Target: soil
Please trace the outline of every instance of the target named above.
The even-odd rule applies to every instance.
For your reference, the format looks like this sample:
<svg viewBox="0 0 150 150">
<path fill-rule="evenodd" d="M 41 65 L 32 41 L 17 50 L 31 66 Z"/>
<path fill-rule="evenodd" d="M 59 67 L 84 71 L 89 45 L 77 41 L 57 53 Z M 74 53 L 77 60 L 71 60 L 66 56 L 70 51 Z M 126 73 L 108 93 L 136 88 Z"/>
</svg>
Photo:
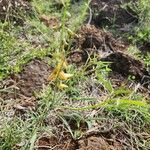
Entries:
<svg viewBox="0 0 150 150">
<path fill-rule="evenodd" d="M 73 44 L 77 46 L 75 47 L 78 48 L 82 50 L 85 50 L 91 48 L 91 49 L 95 49 L 99 51 L 103 51 L 109 53 L 115 51 L 123 51 L 127 48 L 125 43 L 119 39 L 115 39 L 111 33 L 103 31 L 102 29 L 99 29 L 92 25 L 84 25 L 86 26 L 82 26 L 81 29 L 78 30 L 77 35 Z"/>
<path fill-rule="evenodd" d="M 150 74 L 144 67 L 143 63 L 139 60 L 137 60 L 128 55 L 124 54 L 120 52 L 115 52 L 111 54 L 106 57 L 101 59 L 102 61 L 106 61 L 111 62 L 110 67 L 113 72 L 116 72 L 124 76 L 124 77 L 128 77 L 130 75 L 135 77 L 135 80 L 140 81 L 143 86 L 148 87 L 149 83 L 148 81 L 150 78 Z"/>
<path fill-rule="evenodd" d="M 120 142 L 115 141 L 111 142 L 113 143 L 112 145 L 108 143 L 110 142 L 108 141 L 104 138 L 99 136 L 100 137 L 92 136 L 85 139 L 79 140 L 79 146 L 78 150 L 122 150 L 123 148 L 123 147 Z"/>
<path fill-rule="evenodd" d="M 1 97 L 3 97 L 3 99 L 13 98 L 14 99 L 24 97 L 29 97 L 27 98 L 34 96 L 35 91 L 36 92 L 39 92 L 43 87 L 44 85 L 48 84 L 48 83 L 47 79 L 51 71 L 51 67 L 45 62 L 42 60 L 38 59 L 34 59 L 24 66 L 22 71 L 20 74 L 16 75 L 11 75 L 9 79 L 6 79 L 3 83 L 3 87 L 12 89 L 12 93 L 7 93 L 7 92 L 2 94 Z"/>
<path fill-rule="evenodd" d="M 105 131 L 101 131 L 101 130 L 98 131 L 88 132 L 83 135 L 82 138 L 76 139 L 72 139 L 72 138 L 68 132 L 64 129 L 61 129 L 57 134 L 50 136 L 46 135 L 46 133 L 40 136 L 38 140 L 36 142 L 36 150 L 48 150 L 52 149 L 57 150 L 126 150 L 126 149 L 130 150 L 131 148 L 136 149 L 136 140 L 140 140 L 140 138 L 142 139 L 149 140 L 150 136 L 147 134 L 143 132 L 144 133 L 140 134 L 138 132 L 133 136 L 135 136 L 131 141 L 130 137 L 130 133 L 128 133 L 123 129 L 119 129 L 119 128 L 115 130 L 113 129 Z M 57 126 L 60 128 L 58 129 L 59 131 L 61 127 Z"/>
<path fill-rule="evenodd" d="M 141 47 L 140 45 L 140 48 L 141 52 L 145 55 L 149 55 L 150 53 L 150 39 L 146 40 L 145 40 L 142 45 Z"/>
<path fill-rule="evenodd" d="M 56 28 L 56 27 L 60 26 L 59 19 L 53 16 L 53 18 L 51 15 L 51 17 L 44 15 L 42 15 L 39 17 L 41 22 L 42 22 L 48 27 Z"/>
<path fill-rule="evenodd" d="M 98 55 L 99 58 L 103 57 L 107 56 L 107 55 L 117 51 L 124 51 L 127 49 L 127 45 L 122 41 L 119 39 L 115 39 L 111 33 L 109 32 L 104 31 L 101 29 L 99 29 L 92 25 L 83 25 L 77 32 L 77 36 L 74 38 L 73 43 L 72 45 L 73 49 L 69 55 L 69 62 L 75 63 L 79 65 L 84 64 L 81 62 L 85 62 L 84 63 L 88 60 L 89 56 L 91 57 L 94 55 Z M 77 49 L 79 50 L 76 50 Z"/>
<path fill-rule="evenodd" d="M 145 140 L 149 141 L 150 137 L 150 136 L 143 131 L 142 133 L 139 133 L 139 131 L 135 132 L 134 135 L 133 139 L 131 141 L 130 128 L 128 132 L 128 130 L 125 124 L 120 123 L 117 127 L 114 127 L 114 123 L 118 122 L 115 120 L 96 121 L 95 125 L 88 129 L 87 125 L 84 121 L 84 120 L 79 124 L 77 126 L 77 120 L 68 116 L 63 116 L 66 120 L 67 124 L 67 128 L 70 127 L 71 130 L 74 135 L 75 131 L 79 131 L 83 133 L 81 137 L 74 139 L 73 138 L 70 133 L 66 127 L 61 120 L 56 117 L 56 111 L 55 114 L 53 112 L 49 117 L 50 120 L 48 121 L 50 126 L 53 124 L 58 129 L 51 132 L 54 133 L 50 136 L 45 133 L 39 137 L 39 138 L 36 142 L 36 146 L 37 150 L 48 150 L 52 149 L 57 150 L 128 150 L 132 149 L 130 148 L 136 149 L 136 142 L 138 142 L 141 140 Z M 55 119 L 53 121 L 53 115 L 55 115 Z M 101 112 L 99 115 L 102 116 Z M 136 130 L 136 127 L 135 129 L 132 130 Z"/>
<path fill-rule="evenodd" d="M 15 24 L 19 25 L 23 25 L 24 23 L 24 16 L 28 14 L 28 15 L 31 14 L 32 10 L 31 6 L 28 0 L 1 0 L 0 3 L 0 21 L 4 22 L 6 21 L 10 21 L 14 23 Z"/>
<path fill-rule="evenodd" d="M 134 24 L 138 22 L 138 14 L 136 14 L 131 7 L 127 6 L 126 8 L 123 8 L 122 5 L 131 1 L 132 0 L 92 0 L 91 3 L 91 8 L 93 13 L 92 15 L 92 19 L 91 23 L 99 27 L 112 26 L 112 25 L 123 29 L 123 27 L 125 31 L 125 28 L 126 30 L 125 25 Z M 134 3 L 136 3 L 136 0 L 134 0 Z"/>
<path fill-rule="evenodd" d="M 91 22 L 92 25 L 84 25 L 77 31 L 77 35 L 74 39 L 72 47 L 72 50 L 68 56 L 68 60 L 70 63 L 74 63 L 81 66 L 87 61 L 89 57 L 97 56 L 98 60 L 107 62 L 111 62 L 109 65 L 112 71 L 109 77 L 114 83 L 114 79 L 118 79 L 114 85 L 121 86 L 123 82 L 127 81 L 129 75 L 134 76 L 136 81 L 142 84 L 144 87 L 149 88 L 150 73 L 146 70 L 142 61 L 138 60 L 132 56 L 126 54 L 128 45 L 120 39 L 115 38 L 112 34 L 101 29 L 99 27 L 107 26 L 115 24 L 119 28 L 124 30 L 126 25 L 133 24 L 138 22 L 137 15 L 129 6 L 127 10 L 121 7 L 122 4 L 130 0 L 91 0 L 91 8 L 94 14 L 93 14 Z M 135 150 L 136 148 L 135 144 L 139 141 L 131 141 L 130 133 L 126 133 L 123 126 L 120 130 L 108 130 L 104 132 L 100 130 L 87 133 L 87 124 L 83 122 L 78 127 L 77 122 L 69 117 L 65 119 L 72 132 L 75 133 L 75 130 L 81 129 L 79 130 L 85 134 L 81 138 L 77 139 L 73 139 L 72 135 L 63 127 L 63 122 L 58 121 L 58 124 L 53 123 L 52 119 L 55 118 L 50 118 L 50 123 L 54 125 L 56 128 L 55 134 L 51 136 L 44 134 L 39 137 L 35 144 L 35 150 L 51 150 L 49 149 L 57 150 L 120 150 L 131 149 L 131 144 Z M 12 74 L 8 79 L 4 80 L 1 85 L 0 89 L 5 89 L 5 91 L 0 93 L 0 97 L 5 100 L 10 99 L 21 99 L 25 102 L 20 105 L 15 107 L 21 110 L 28 106 L 35 105 L 31 102 L 35 100 L 35 93 L 42 90 L 43 86 L 48 84 L 48 77 L 52 70 L 52 68 L 43 60 L 37 59 L 33 59 L 23 67 L 21 73 L 16 75 Z M 19 22 L 19 24 L 23 22 L 23 19 L 17 18 L 12 15 L 19 8 L 15 6 L 15 2 L 16 1 L 20 3 L 23 10 L 27 11 L 30 7 L 28 1 L 15 0 L 15 1 L 11 1 L 11 11 L 8 19 Z M 57 26 L 58 22 L 57 18 L 49 18 L 46 16 L 41 16 L 40 18 L 43 23 L 47 26 L 51 27 Z M 5 0 L 0 1 L 0 20 L 4 21 L 6 17 L 6 10 L 2 7 L 5 6 L 8 8 L 8 2 Z M 145 42 L 144 46 L 149 48 L 149 42 Z M 77 0 L 71 2 L 79 2 Z M 62 8 L 62 5 L 58 6 L 58 7 Z M 98 14 L 94 13 L 98 11 Z M 56 115 L 54 116 L 58 119 Z M 136 136 L 136 140 L 138 139 Z"/>
<path fill-rule="evenodd" d="M 55 137 L 42 137 L 38 140 L 37 145 L 37 150 L 48 150 L 52 149 L 57 150 L 122 150 L 123 146 L 119 142 L 115 141 L 111 142 L 112 144 L 113 145 L 109 144 L 109 139 L 108 141 L 102 137 L 100 135 L 99 137 L 95 136 L 90 136 L 90 137 L 83 139 L 78 140 L 80 141 L 74 141 L 71 139 L 65 140 L 65 144 L 64 142 L 63 139 L 61 139 L 63 143 L 61 145 L 61 141 L 60 141 Z"/>
<path fill-rule="evenodd" d="M 75 144 L 69 136 L 67 136 L 62 138 L 58 138 L 54 136 L 50 137 L 42 136 L 44 137 L 39 138 L 39 139 L 36 144 L 37 145 L 36 148 L 37 146 L 36 150 L 52 150 L 50 149 L 57 150 L 75 150 Z"/>
<path fill-rule="evenodd" d="M 73 44 L 75 45 L 74 50 L 70 53 L 69 58 L 70 62 L 76 63 L 77 65 L 81 65 L 87 61 L 89 57 L 91 57 L 95 54 L 99 60 L 103 61 L 110 62 L 110 67 L 112 71 L 118 73 L 122 76 L 127 79 L 130 76 L 134 76 L 136 81 L 141 83 L 144 87 L 149 88 L 149 84 L 150 74 L 146 69 L 143 62 L 134 58 L 135 57 L 126 54 L 127 52 L 128 45 L 120 39 L 116 39 L 111 33 L 104 31 L 101 29 L 99 29 L 92 25 L 86 25 L 82 27 L 78 31 Z M 77 52 L 76 49 L 80 49 Z"/>
<path fill-rule="evenodd" d="M 88 59 L 88 53 L 85 51 L 74 51 L 70 53 L 69 52 L 68 59 L 69 64 L 70 63 L 74 63 L 79 66 L 83 65 Z"/>
</svg>

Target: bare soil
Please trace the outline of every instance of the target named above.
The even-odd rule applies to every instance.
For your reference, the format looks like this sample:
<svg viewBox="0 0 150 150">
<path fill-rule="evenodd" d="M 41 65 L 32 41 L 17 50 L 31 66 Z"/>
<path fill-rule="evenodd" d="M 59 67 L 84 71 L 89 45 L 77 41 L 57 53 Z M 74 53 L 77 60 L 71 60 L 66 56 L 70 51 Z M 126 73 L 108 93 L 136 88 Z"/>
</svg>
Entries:
<svg viewBox="0 0 150 150">
<path fill-rule="evenodd" d="M 39 92 L 43 87 L 44 85 L 48 84 L 48 82 L 47 80 L 52 68 L 45 62 L 42 60 L 38 59 L 34 59 L 24 66 L 22 71 L 20 74 L 16 75 L 11 75 L 9 79 L 4 80 L 2 84 L 3 88 L 2 86 L 1 88 L 9 89 L 7 88 L 12 89 L 12 91 L 11 93 L 7 93 L 7 91 L 1 94 L 1 97 L 3 97 L 3 99 L 9 99 L 7 98 L 13 99 L 25 97 L 29 97 L 27 98 L 34 96 L 35 91 L 36 92 Z"/>
<path fill-rule="evenodd" d="M 53 16 L 50 16 L 42 15 L 38 18 L 40 18 L 40 21 L 44 23 L 47 27 L 51 27 L 54 28 L 58 27 L 60 23 L 59 24 L 59 19 Z"/>
<path fill-rule="evenodd" d="M 39 139 L 36 144 L 37 145 L 36 148 L 37 146 L 36 150 L 52 150 L 50 149 L 57 150 L 75 150 L 75 144 L 69 136 L 65 136 L 65 137 L 60 136 L 60 138 L 54 137 L 56 136 L 48 137 L 44 136 L 40 138 Z"/>
<path fill-rule="evenodd" d="M 95 135 L 88 137 L 80 140 L 76 142 L 71 139 L 65 140 L 67 139 L 61 139 L 61 141 L 55 137 L 42 137 L 38 140 L 37 145 L 37 150 L 48 150 L 52 149 L 57 150 L 107 150 L 122 150 L 123 146 L 118 142 L 117 141 L 109 142 L 109 139 L 108 141 L 104 138 L 100 136 L 93 136 Z M 113 144 L 108 144 L 111 143 Z M 61 143 L 62 141 L 62 145 Z"/>
<path fill-rule="evenodd" d="M 138 129 L 136 131 L 136 126 L 133 130 L 133 137 L 131 140 L 131 136 L 130 129 L 123 123 L 119 123 L 117 127 L 113 127 L 115 122 L 116 124 L 117 120 L 96 121 L 95 126 L 94 126 L 90 129 L 88 129 L 87 124 L 83 121 L 81 121 L 81 123 L 77 125 L 77 120 L 70 118 L 66 116 L 64 116 L 68 124 L 67 126 L 70 127 L 70 128 L 74 135 L 75 130 L 76 131 L 82 131 L 83 135 L 77 139 L 73 139 L 73 138 L 66 127 L 60 119 L 55 115 L 55 119 L 52 121 L 53 116 L 49 116 L 49 125 L 55 125 L 56 129 L 51 136 L 49 134 L 49 136 L 45 133 L 39 137 L 39 138 L 36 142 L 36 146 L 37 150 L 48 150 L 52 149 L 57 150 L 126 150 L 137 149 L 136 145 L 141 139 L 143 140 L 150 141 L 150 136 L 148 133 L 144 132 L 144 130 L 140 132 Z M 138 148 L 142 149 L 142 145 Z M 98 114 L 101 115 L 103 114 Z"/>
<path fill-rule="evenodd" d="M 85 139 L 80 140 L 79 142 L 79 146 L 78 150 L 107 150 L 105 149 L 110 150 L 122 150 L 123 146 L 118 142 L 117 141 L 113 141 L 112 144 L 109 144 L 109 139 L 108 141 L 104 138 L 102 137 L 92 136 L 90 137 L 89 137 Z"/>
<path fill-rule="evenodd" d="M 75 37 L 74 46 L 75 44 L 74 49 L 70 54 L 69 56 L 70 62 L 80 65 L 84 63 L 88 60 L 89 56 L 91 57 L 95 54 L 99 60 L 112 63 L 110 65 L 112 72 L 116 72 L 123 76 L 123 77 L 127 79 L 129 75 L 134 76 L 136 81 L 140 83 L 145 87 L 149 88 L 149 84 L 150 74 L 146 69 L 143 62 L 134 58 L 134 56 L 129 55 L 125 54 L 127 53 L 128 44 L 127 44 L 123 41 L 121 39 L 117 39 L 110 33 L 97 28 L 92 25 L 86 25 L 80 28 L 77 33 L 77 37 Z M 80 49 L 77 52 L 76 49 Z"/>
<path fill-rule="evenodd" d="M 132 25 L 138 22 L 138 14 L 137 14 L 128 6 L 125 8 L 122 7 L 122 5 L 128 2 L 131 2 L 131 0 L 97 0 L 92 0 L 91 3 L 91 8 L 93 12 L 93 16 L 92 21 L 91 23 L 99 27 L 110 26 L 114 25 L 115 26 L 123 29 L 124 31 L 128 29 L 124 26 L 128 25 L 129 28 L 129 24 Z M 132 1 L 132 2 L 136 3 L 136 0 Z"/>
<path fill-rule="evenodd" d="M 86 26 L 82 26 L 81 29 L 79 29 L 77 33 L 77 37 L 75 38 L 75 42 L 73 43 L 77 46 L 76 47 L 82 50 L 91 49 L 89 48 L 94 49 L 99 51 L 103 51 L 103 53 L 107 51 L 108 52 L 119 51 L 123 51 L 128 47 L 126 47 L 124 42 L 119 39 L 115 39 L 112 34 L 101 29 L 99 29 L 92 25 L 84 25 Z"/>
<path fill-rule="evenodd" d="M 131 141 L 130 136 L 130 132 L 125 129 L 126 127 L 124 126 L 123 126 L 120 128 L 116 129 L 112 128 L 108 130 L 94 130 L 89 132 L 87 131 L 81 138 L 74 140 L 70 135 L 63 127 L 62 129 L 62 125 L 56 125 L 58 129 L 58 132 L 51 136 L 47 136 L 46 133 L 40 136 L 38 140 L 36 142 L 36 149 L 39 150 L 48 150 L 52 149 L 57 150 L 128 150 L 134 149 L 136 150 L 136 142 L 138 142 L 140 141 L 140 138 L 148 141 L 150 140 L 150 136 L 144 132 L 142 133 L 136 132 L 134 135 L 134 137 Z M 140 148 L 142 149 L 142 145 Z M 139 140 L 139 141 L 135 141 L 138 140 Z"/>
<path fill-rule="evenodd" d="M 148 81 L 150 78 L 150 73 L 144 68 L 144 64 L 139 60 L 137 60 L 128 55 L 124 54 L 120 52 L 117 52 L 113 53 L 104 58 L 100 59 L 103 61 L 106 61 L 111 62 L 111 63 L 110 67 L 113 72 L 116 72 L 122 75 L 127 78 L 130 75 L 135 77 L 135 80 L 139 81 L 139 82 L 144 85 L 143 86 L 147 87 L 149 86 L 149 82 Z"/>
</svg>

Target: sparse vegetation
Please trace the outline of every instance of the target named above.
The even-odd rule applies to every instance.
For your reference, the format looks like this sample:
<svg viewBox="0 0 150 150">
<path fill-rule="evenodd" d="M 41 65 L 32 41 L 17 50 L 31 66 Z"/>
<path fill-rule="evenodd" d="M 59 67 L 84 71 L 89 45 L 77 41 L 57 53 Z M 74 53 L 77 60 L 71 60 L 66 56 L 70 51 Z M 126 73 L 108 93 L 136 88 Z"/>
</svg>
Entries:
<svg viewBox="0 0 150 150">
<path fill-rule="evenodd" d="M 7 11 L 0 9 L 0 111 L 0 150 L 49 150 L 51 149 L 60 150 L 107 149 L 118 149 L 122 150 L 127 149 L 148 150 L 150 147 L 150 97 L 149 95 L 150 83 L 150 17 L 149 0 L 138 0 L 125 2 L 92 0 L 39 0 L 23 1 L 13 0 L 17 3 L 12 3 L 12 8 L 6 4 Z M 0 1 L 0 8 L 3 8 L 5 0 Z"/>
</svg>

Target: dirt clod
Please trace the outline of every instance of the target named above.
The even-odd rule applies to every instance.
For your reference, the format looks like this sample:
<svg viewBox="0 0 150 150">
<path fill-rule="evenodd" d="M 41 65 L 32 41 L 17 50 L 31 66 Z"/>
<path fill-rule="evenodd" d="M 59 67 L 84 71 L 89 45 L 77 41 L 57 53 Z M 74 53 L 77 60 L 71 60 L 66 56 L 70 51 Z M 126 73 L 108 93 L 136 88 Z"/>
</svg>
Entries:
<svg viewBox="0 0 150 150">
<path fill-rule="evenodd" d="M 150 38 L 149 40 L 145 40 L 143 43 L 143 44 L 140 48 L 141 52 L 146 55 L 149 55 L 150 53 Z"/>
<path fill-rule="evenodd" d="M 124 42 L 119 39 L 114 38 L 112 34 L 103 30 L 99 29 L 92 25 L 86 25 L 81 27 L 82 28 L 78 30 L 77 35 L 75 38 L 75 42 L 74 42 L 76 46 L 75 49 L 80 49 L 80 51 L 75 51 L 71 52 L 70 58 L 71 62 L 82 65 L 82 64 L 86 62 L 90 55 L 90 57 L 91 57 L 96 54 L 96 55 L 100 61 L 106 61 L 111 62 L 110 67 L 114 73 L 116 72 L 120 74 L 121 76 L 126 78 L 126 79 L 130 76 L 134 76 L 136 81 L 140 82 L 144 87 L 148 88 L 150 83 L 149 84 L 150 75 L 149 73 L 144 66 L 144 64 L 142 61 L 138 60 L 133 57 L 126 54 L 126 51 L 128 47 L 128 45 Z M 146 42 L 146 46 L 148 47 L 150 43 Z"/>
<path fill-rule="evenodd" d="M 53 136 L 49 137 L 44 136 L 40 138 L 39 138 L 36 144 L 36 150 L 51 150 L 49 149 L 58 150 L 75 150 L 75 145 L 72 141 L 72 140 L 68 138 L 63 139 L 59 138 L 61 139 L 58 138 Z"/>
<path fill-rule="evenodd" d="M 135 59 L 128 55 L 124 54 L 120 52 L 116 52 L 114 53 L 113 53 L 104 58 L 100 59 L 103 61 L 107 61 L 111 62 L 110 69 L 111 67 L 112 71 L 117 72 L 126 77 L 128 77 L 130 75 L 136 77 L 134 78 L 138 80 L 142 83 L 145 83 L 145 86 L 149 84 L 145 81 L 149 79 L 147 78 L 150 78 L 150 74 L 148 72 L 144 67 L 143 63 L 140 61 Z"/>
<path fill-rule="evenodd" d="M 42 15 L 38 18 L 40 18 L 40 21 L 44 23 L 47 27 L 51 27 L 54 28 L 59 26 L 59 22 L 58 18 L 54 17 L 55 16 L 51 17 L 44 15 Z"/>
<path fill-rule="evenodd" d="M 111 146 L 111 143 L 110 145 L 108 141 L 103 138 L 99 136 L 100 137 L 93 136 L 89 137 L 90 138 L 80 140 L 78 144 L 79 144 L 79 149 L 77 150 L 122 150 L 122 147 L 120 143 L 118 142 L 111 142 L 113 143 Z"/>
<path fill-rule="evenodd" d="M 78 65 L 81 65 L 87 61 L 88 57 L 88 55 L 86 51 L 75 51 L 71 52 L 68 56 L 68 62 L 70 63 L 74 63 Z"/>
<path fill-rule="evenodd" d="M 28 97 L 32 97 L 34 93 L 40 91 L 42 88 L 44 84 L 45 86 L 48 82 L 47 83 L 47 79 L 51 71 L 51 67 L 45 62 L 41 60 L 35 59 L 31 61 L 26 65 L 24 66 L 22 71 L 20 74 L 16 75 L 11 75 L 11 77 L 5 81 L 4 80 L 3 86 L 7 88 L 15 87 L 15 89 L 13 89 L 12 93 L 1 94 L 4 99 L 13 98 Z"/>
<path fill-rule="evenodd" d="M 137 13 L 133 11 L 133 9 L 128 6 L 125 8 L 122 7 L 122 5 L 128 2 L 130 2 L 130 0 L 122 0 L 124 1 L 118 0 L 105 0 L 107 1 L 101 0 L 92 0 L 91 3 L 91 8 L 93 12 L 93 16 L 92 23 L 93 24 L 100 27 L 107 26 L 115 25 L 117 27 L 124 27 L 124 25 L 136 23 L 138 22 L 138 14 L 135 14 Z"/>
<path fill-rule="evenodd" d="M 82 50 L 89 49 L 89 48 L 94 49 L 100 51 L 109 52 L 118 51 L 122 51 L 126 49 L 126 47 L 124 43 L 121 40 L 117 39 L 114 38 L 111 33 L 103 31 L 104 30 L 99 29 L 92 25 L 84 25 L 86 26 L 82 26 L 80 30 L 78 30 L 77 35 L 78 35 L 75 39 L 75 41 L 76 47 Z"/>
<path fill-rule="evenodd" d="M 47 79 L 50 73 L 50 68 L 44 61 L 36 60 L 36 59 L 32 61 L 26 66 L 25 66 L 22 72 L 19 77 L 19 81 L 18 84 L 17 84 L 20 90 L 20 93 L 28 97 L 32 96 L 33 94 L 33 92 L 40 91 L 38 90 L 42 89 L 43 85 L 46 84 L 47 84 Z"/>
</svg>

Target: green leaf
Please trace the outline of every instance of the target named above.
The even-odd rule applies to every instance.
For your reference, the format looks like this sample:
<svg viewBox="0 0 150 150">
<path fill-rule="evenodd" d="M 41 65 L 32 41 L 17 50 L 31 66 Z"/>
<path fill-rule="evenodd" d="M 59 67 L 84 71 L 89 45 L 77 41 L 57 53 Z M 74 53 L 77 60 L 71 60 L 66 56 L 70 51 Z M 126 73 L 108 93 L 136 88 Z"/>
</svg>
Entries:
<svg viewBox="0 0 150 150">
<path fill-rule="evenodd" d="M 100 83 L 103 84 L 104 88 L 110 93 L 114 92 L 113 91 L 113 88 L 109 80 L 106 80 L 102 75 L 98 74 L 97 76 Z"/>
<path fill-rule="evenodd" d="M 37 135 L 38 134 L 34 133 L 30 141 L 31 145 L 30 144 L 30 149 L 28 150 L 34 150 L 34 144 L 36 140 L 37 136 Z"/>
</svg>

